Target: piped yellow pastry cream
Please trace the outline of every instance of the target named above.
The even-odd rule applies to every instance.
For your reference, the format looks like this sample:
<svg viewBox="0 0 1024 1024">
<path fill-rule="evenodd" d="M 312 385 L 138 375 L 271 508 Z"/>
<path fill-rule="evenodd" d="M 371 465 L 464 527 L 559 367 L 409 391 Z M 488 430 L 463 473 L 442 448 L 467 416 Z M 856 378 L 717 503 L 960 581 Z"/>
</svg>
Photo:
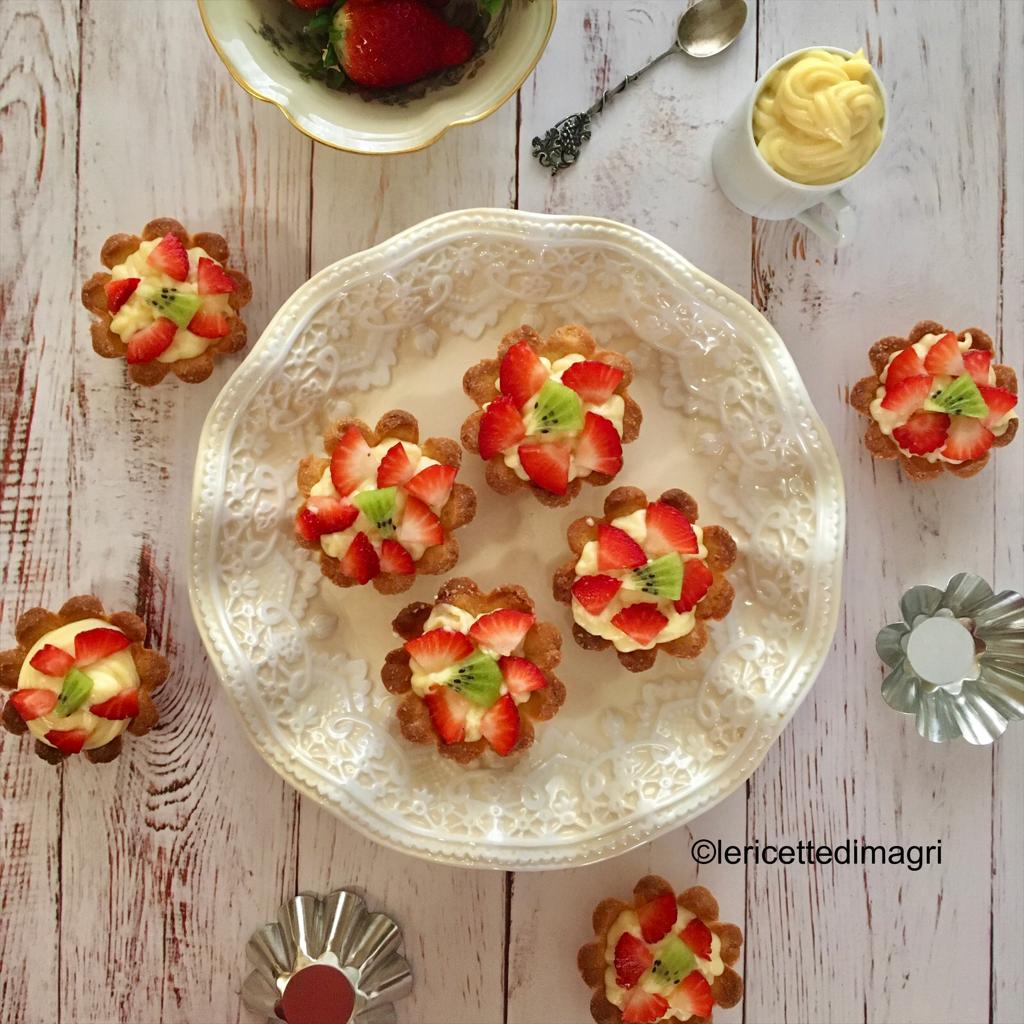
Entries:
<svg viewBox="0 0 1024 1024">
<path fill-rule="evenodd" d="M 759 151 L 771 168 L 789 180 L 808 185 L 824 185 L 844 180 L 865 165 L 881 143 L 886 106 L 874 73 L 862 50 L 850 57 L 820 49 L 806 50 L 767 76 L 756 99 L 753 117 L 753 134 Z"/>
</svg>

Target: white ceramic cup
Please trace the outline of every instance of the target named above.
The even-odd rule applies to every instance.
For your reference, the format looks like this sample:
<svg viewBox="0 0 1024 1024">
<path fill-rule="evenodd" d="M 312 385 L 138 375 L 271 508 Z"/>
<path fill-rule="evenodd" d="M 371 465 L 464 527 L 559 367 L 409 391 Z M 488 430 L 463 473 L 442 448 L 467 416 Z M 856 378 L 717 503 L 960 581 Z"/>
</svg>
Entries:
<svg viewBox="0 0 1024 1024">
<path fill-rule="evenodd" d="M 838 247 L 849 243 L 857 217 L 840 188 L 852 182 L 868 165 L 883 145 L 888 123 L 888 112 L 885 91 L 873 68 L 872 73 L 883 103 L 882 137 L 873 155 L 854 173 L 839 181 L 822 185 L 806 185 L 792 181 L 776 172 L 765 160 L 755 145 L 753 130 L 753 115 L 755 103 L 765 82 L 778 68 L 810 50 L 824 50 L 850 58 L 854 53 L 837 47 L 813 46 L 794 51 L 779 59 L 756 83 L 749 94 L 726 122 L 716 139 L 713 147 L 712 162 L 714 174 L 720 188 L 733 204 L 750 215 L 767 220 L 797 219 L 828 243 Z M 827 217 L 812 208 L 823 205 L 831 216 Z"/>
</svg>

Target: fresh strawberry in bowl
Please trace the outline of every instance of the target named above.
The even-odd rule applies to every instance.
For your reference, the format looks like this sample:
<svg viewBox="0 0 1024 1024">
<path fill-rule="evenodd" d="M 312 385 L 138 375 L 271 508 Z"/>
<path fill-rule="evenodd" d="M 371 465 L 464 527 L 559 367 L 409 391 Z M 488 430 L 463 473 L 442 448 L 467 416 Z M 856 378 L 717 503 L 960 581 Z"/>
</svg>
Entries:
<svg viewBox="0 0 1024 1024">
<path fill-rule="evenodd" d="M 509 0 L 218 0 L 199 0 L 200 13 L 212 43 L 234 78 L 252 94 L 276 105 L 301 132 L 335 149 L 374 154 L 409 152 L 431 144 L 455 124 L 471 123 L 489 115 L 514 94 L 540 58 L 554 24 L 555 0 L 516 3 Z"/>
</svg>

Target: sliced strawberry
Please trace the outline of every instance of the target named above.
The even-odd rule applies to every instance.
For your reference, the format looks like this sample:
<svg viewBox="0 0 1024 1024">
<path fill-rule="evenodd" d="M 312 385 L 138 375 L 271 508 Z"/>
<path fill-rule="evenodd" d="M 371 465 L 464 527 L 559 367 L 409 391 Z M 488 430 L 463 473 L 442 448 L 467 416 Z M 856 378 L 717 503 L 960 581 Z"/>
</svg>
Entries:
<svg viewBox="0 0 1024 1024">
<path fill-rule="evenodd" d="M 893 429 L 892 437 L 899 447 L 915 455 L 922 455 L 940 448 L 946 441 L 950 424 L 949 416 L 940 412 L 917 412 L 906 423 Z"/>
<path fill-rule="evenodd" d="M 137 364 L 149 362 L 161 355 L 173 342 L 177 329 L 176 325 L 169 319 L 161 317 L 146 327 L 133 334 L 128 340 L 126 358 L 128 364 Z"/>
<path fill-rule="evenodd" d="M 608 419 L 592 412 L 587 412 L 583 429 L 577 441 L 575 456 L 576 464 L 579 468 L 611 476 L 618 473 L 623 464 L 621 439 L 613 424 Z"/>
<path fill-rule="evenodd" d="M 499 665 L 509 693 L 514 695 L 528 693 L 547 686 L 547 680 L 543 673 L 536 664 L 526 658 L 506 656 L 499 659 Z"/>
<path fill-rule="evenodd" d="M 330 471 L 333 485 L 341 495 L 347 495 L 373 473 L 373 457 L 370 448 L 359 429 L 354 425 L 349 427 L 343 437 L 339 440 L 332 453 Z"/>
<path fill-rule="evenodd" d="M 979 384 L 979 391 L 989 410 L 988 416 L 982 419 L 983 425 L 990 429 L 999 423 L 1016 405 L 1018 401 L 1018 396 L 1007 389 Z"/>
<path fill-rule="evenodd" d="M 502 396 L 487 406 L 480 424 L 478 445 L 481 457 L 487 460 L 515 446 L 525 437 L 525 424 L 512 398 Z"/>
<path fill-rule="evenodd" d="M 520 721 L 519 714 L 515 701 L 510 693 L 506 693 L 485 713 L 480 723 L 480 729 L 483 736 L 499 756 L 506 756 L 512 749 L 518 740 L 520 731 Z"/>
<path fill-rule="evenodd" d="M 52 711 L 58 701 L 58 693 L 45 689 L 26 689 L 18 689 L 11 694 L 9 699 L 24 721 L 30 721 L 48 714 Z"/>
<path fill-rule="evenodd" d="M 415 574 L 415 565 L 410 553 L 395 540 L 389 538 L 383 540 L 380 555 L 380 564 L 382 572 L 406 575 Z"/>
<path fill-rule="evenodd" d="M 699 548 L 695 532 L 686 516 L 676 508 L 663 502 L 653 502 L 648 507 L 646 515 L 647 534 L 645 540 L 646 548 L 652 557 L 677 552 L 684 554 L 696 554 Z"/>
<path fill-rule="evenodd" d="M 637 914 L 644 940 L 649 943 L 657 942 L 665 936 L 676 922 L 678 915 L 678 908 L 674 896 L 670 893 L 664 893 L 638 908 Z M 642 605 L 635 605 L 631 607 L 645 607 Z"/>
<path fill-rule="evenodd" d="M 397 540 L 405 547 L 419 547 L 428 548 L 444 542 L 444 531 L 439 519 L 424 502 L 410 495 L 406 501 L 402 517 L 397 529 Z"/>
<path fill-rule="evenodd" d="M 75 656 L 51 644 L 46 644 L 36 652 L 30 662 L 31 667 L 45 675 L 60 678 L 66 674 L 75 663 Z"/>
<path fill-rule="evenodd" d="M 401 486 L 411 479 L 414 473 L 414 468 L 401 442 L 396 442 L 387 452 L 381 462 L 377 472 L 377 488 L 382 488 L 390 486 Z"/>
<path fill-rule="evenodd" d="M 957 462 L 961 462 L 979 458 L 990 449 L 996 436 L 977 418 L 963 416 L 952 416 L 948 438 L 941 452 L 946 458 Z"/>
<path fill-rule="evenodd" d="M 705 596 L 713 582 L 713 576 L 711 571 L 705 563 L 699 559 L 688 559 L 683 564 L 683 582 L 680 597 L 674 604 L 676 611 L 683 613 L 692 610 L 701 599 Z"/>
<path fill-rule="evenodd" d="M 187 279 L 189 267 L 188 253 L 180 240 L 176 235 L 168 233 L 148 255 L 147 262 L 156 269 L 176 280 L 183 281 Z"/>
<path fill-rule="evenodd" d="M 306 504 L 298 513 L 296 519 L 296 530 L 306 540 L 315 541 L 324 535 L 343 531 L 353 524 L 358 516 L 358 509 L 353 505 L 341 499 L 329 496 L 313 496 L 308 499 Z"/>
<path fill-rule="evenodd" d="M 474 647 L 468 637 L 452 630 L 437 628 L 429 631 L 403 645 L 406 651 L 416 660 L 426 673 L 430 674 L 450 667 L 461 661 L 473 653 Z"/>
<path fill-rule="evenodd" d="M 353 539 L 345 555 L 341 560 L 341 569 L 345 575 L 356 580 L 361 585 L 368 582 L 379 574 L 380 568 L 379 557 L 365 533 L 360 531 Z"/>
<path fill-rule="evenodd" d="M 500 609 L 480 617 L 471 627 L 469 635 L 477 644 L 501 655 L 511 655 L 514 649 L 520 644 L 535 621 L 535 615 L 512 609 Z"/>
<path fill-rule="evenodd" d="M 712 933 L 705 923 L 698 918 L 693 918 L 680 933 L 680 937 L 696 956 L 705 960 L 711 960 L 712 938 Z"/>
<path fill-rule="evenodd" d="M 461 743 L 465 736 L 465 723 L 470 703 L 447 687 L 441 686 L 432 688 L 423 698 L 428 710 L 433 728 L 445 744 Z"/>
<path fill-rule="evenodd" d="M 617 942 L 614 953 L 614 965 L 616 973 L 616 983 L 621 987 L 627 989 L 632 988 L 653 962 L 653 956 L 647 945 L 629 932 L 624 932 Z"/>
<path fill-rule="evenodd" d="M 933 382 L 933 378 L 929 373 L 904 379 L 891 388 L 887 387 L 885 395 L 881 403 L 882 408 L 896 413 L 900 416 L 907 418 L 922 407 L 924 402 L 929 396 Z"/>
<path fill-rule="evenodd" d="M 106 701 L 93 705 L 88 709 L 92 714 L 104 719 L 113 720 L 131 719 L 137 716 L 139 712 L 138 688 L 132 688 L 120 692 Z"/>
<path fill-rule="evenodd" d="M 613 394 L 623 378 L 623 370 L 597 360 L 585 360 L 573 364 L 562 374 L 561 381 L 576 392 L 583 401 L 596 405 L 602 404 Z"/>
<path fill-rule="evenodd" d="M 192 318 L 187 328 L 190 332 L 200 337 L 208 339 L 216 339 L 226 336 L 230 330 L 230 322 L 228 317 L 222 313 L 216 312 L 211 313 L 200 309 Z"/>
<path fill-rule="evenodd" d="M 924 362 L 925 369 L 928 374 L 958 377 L 965 372 L 964 362 L 955 333 L 947 332 L 930 348 L 925 357 Z"/>
<path fill-rule="evenodd" d="M 626 606 L 612 618 L 611 623 L 642 646 L 649 644 L 661 631 L 668 622 L 667 617 L 660 613 L 655 604 L 648 602 L 641 602 Z"/>
<path fill-rule="evenodd" d="M 215 261 L 206 257 L 200 257 L 198 262 L 197 275 L 198 294 L 203 295 L 232 293 L 235 289 L 235 282 L 225 271 L 222 266 Z"/>
<path fill-rule="evenodd" d="M 965 369 L 979 386 L 989 385 L 989 373 L 992 356 L 990 351 L 971 349 L 962 354 L 962 360 Z"/>
<path fill-rule="evenodd" d="M 430 466 L 413 476 L 406 485 L 407 492 L 423 501 L 433 509 L 439 509 L 448 501 L 457 472 L 457 468 L 447 465 L 439 464 Z"/>
<path fill-rule="evenodd" d="M 75 636 L 75 662 L 78 667 L 83 667 L 130 647 L 130 642 L 127 636 L 117 629 L 100 627 L 81 632 Z"/>
<path fill-rule="evenodd" d="M 624 1005 L 621 1018 L 624 1024 L 648 1024 L 661 1020 L 669 1007 L 668 1001 L 660 994 L 648 992 L 640 988 L 636 988 L 630 992 Z"/>
<path fill-rule="evenodd" d="M 578 578 L 572 586 L 572 594 L 582 607 L 592 614 L 600 614 L 612 599 L 622 586 L 621 581 L 605 575 L 592 575 Z"/>
<path fill-rule="evenodd" d="M 886 374 L 885 381 L 886 387 L 890 387 L 907 378 L 926 374 L 925 365 L 913 347 L 908 347 L 898 354 L 889 365 Z"/>
<path fill-rule="evenodd" d="M 711 1018 L 714 1001 L 712 991 L 709 984 L 700 971 L 694 970 L 684 978 L 682 982 L 674 989 L 670 997 L 670 1002 L 673 1007 L 687 1013 L 692 1017 L 703 1018 Z"/>
<path fill-rule="evenodd" d="M 108 311 L 112 314 L 116 313 L 133 294 L 141 280 L 140 278 L 124 278 L 107 282 L 104 287 L 107 303 Z"/>
<path fill-rule="evenodd" d="M 570 443 L 565 442 L 539 444 L 521 444 L 518 449 L 520 461 L 524 470 L 532 483 L 554 494 L 563 494 L 567 491 L 571 449 Z"/>
<path fill-rule="evenodd" d="M 499 387 L 501 392 L 510 398 L 517 409 L 521 409 L 530 398 L 537 393 L 549 377 L 548 371 L 532 348 L 525 342 L 518 342 L 508 350 L 501 363 L 499 375 Z"/>
<path fill-rule="evenodd" d="M 646 564 L 648 559 L 644 551 L 636 541 L 620 528 L 603 524 L 598 525 L 598 568 L 602 570 L 610 570 L 635 568 Z"/>
<path fill-rule="evenodd" d="M 79 753 L 83 748 L 89 734 L 85 729 L 72 729 L 70 730 L 50 730 L 45 735 L 45 739 L 57 749 L 66 754 L 72 754 Z"/>
</svg>

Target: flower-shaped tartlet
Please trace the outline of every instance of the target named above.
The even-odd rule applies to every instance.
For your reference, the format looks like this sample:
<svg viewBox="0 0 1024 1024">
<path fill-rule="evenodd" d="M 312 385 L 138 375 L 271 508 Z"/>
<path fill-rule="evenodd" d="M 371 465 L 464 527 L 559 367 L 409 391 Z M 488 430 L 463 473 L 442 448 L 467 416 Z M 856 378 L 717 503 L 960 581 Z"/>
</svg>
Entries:
<svg viewBox="0 0 1024 1024">
<path fill-rule="evenodd" d="M 589 651 L 614 647 L 621 664 L 630 671 L 641 672 L 653 666 L 659 649 L 674 657 L 695 658 L 709 639 L 704 620 L 724 618 L 732 606 L 734 590 L 723 574 L 735 560 L 736 544 L 726 529 L 720 526 L 698 527 L 698 502 L 682 490 L 668 490 L 652 503 L 638 487 L 618 487 L 605 498 L 603 519 L 586 516 L 574 521 L 567 530 L 568 544 L 576 557 L 555 571 L 553 589 L 555 599 L 571 607 L 574 621 L 573 634 L 578 644 Z"/>
<path fill-rule="evenodd" d="M 650 1024 L 660 1021 L 703 1023 L 711 1020 L 714 1005 L 728 1008 L 738 1004 L 743 992 L 742 979 L 733 968 L 739 957 L 743 934 L 736 925 L 718 922 L 719 904 L 705 887 L 692 887 L 676 896 L 667 880 L 651 875 L 641 878 L 634 888 L 632 904 L 612 897 L 604 900 L 594 909 L 593 924 L 596 940 L 578 950 L 578 967 L 585 982 L 592 988 L 591 1013 L 596 1024 Z"/>
<path fill-rule="evenodd" d="M 561 634 L 554 625 L 536 620 L 533 602 L 521 586 L 505 585 L 484 594 L 470 578 L 454 578 L 439 588 L 434 605 L 419 602 L 406 606 L 393 621 L 394 630 L 406 643 L 388 654 L 382 672 L 383 685 L 392 693 L 404 696 L 396 711 L 402 734 L 411 742 L 436 744 L 441 754 L 463 765 L 491 750 L 503 757 L 525 750 L 534 741 L 534 722 L 552 719 L 565 699 L 565 687 L 554 672 L 561 659 Z"/>
<path fill-rule="evenodd" d="M 462 458 L 459 443 L 447 438 L 429 438 L 420 444 L 417 419 L 408 412 L 394 410 L 383 414 L 373 431 L 359 419 L 343 418 L 330 427 L 323 437 L 327 458 L 308 455 L 298 466 L 298 487 L 304 499 L 295 519 L 296 536 L 301 546 L 320 551 L 321 572 L 337 586 L 348 587 L 371 582 L 382 595 L 407 591 L 417 574 L 434 575 L 450 570 L 458 561 L 459 545 L 452 532 L 472 521 L 476 511 L 476 494 L 471 487 L 454 481 Z"/>
<path fill-rule="evenodd" d="M 874 459 L 898 459 L 907 475 L 914 480 L 932 479 L 946 470 L 960 477 L 972 477 L 987 464 L 990 448 L 1008 445 L 1017 431 L 1017 377 L 1012 367 L 993 363 L 993 342 L 987 334 L 975 327 L 956 335 L 932 320 L 919 322 L 906 338 L 886 337 L 875 343 L 868 354 L 875 374 L 858 381 L 850 396 L 851 406 L 871 420 L 864 442 Z"/>
<path fill-rule="evenodd" d="M 238 311 L 251 300 L 252 290 L 248 278 L 242 272 L 225 266 L 230 254 L 224 237 L 207 231 L 190 236 L 178 221 L 162 217 L 146 225 L 141 236 L 119 234 L 107 238 L 100 255 L 109 272 L 96 273 L 83 285 L 82 298 L 85 307 L 97 317 L 91 328 L 93 349 L 105 358 L 126 358 L 130 378 L 141 385 L 156 385 L 171 371 L 183 382 L 196 383 L 210 377 L 217 356 L 239 351 L 247 343 L 246 327 Z"/>
<path fill-rule="evenodd" d="M 124 729 L 137 736 L 147 733 L 159 719 L 151 694 L 168 676 L 168 663 L 161 655 L 145 647 L 146 625 L 135 615 L 126 611 L 107 615 L 100 601 L 90 595 L 70 598 L 57 613 L 33 607 L 19 618 L 15 628 L 17 647 L 0 653 L 0 688 L 12 691 L 3 709 L 2 722 L 7 730 L 19 735 L 29 731 L 35 738 L 36 754 L 55 765 L 69 755 L 83 752 L 88 760 L 99 763 L 113 760 L 120 754 Z"/>
<path fill-rule="evenodd" d="M 482 360 L 466 372 L 462 387 L 480 408 L 464 422 L 461 433 L 463 446 L 486 460 L 486 482 L 500 495 L 528 487 L 545 506 L 565 506 L 579 493 L 584 480 L 600 487 L 610 482 L 622 467 L 622 444 L 637 439 L 642 419 L 641 409 L 627 392 L 633 377 L 632 363 L 619 353 L 598 349 L 590 332 L 580 325 L 560 326 L 545 341 L 531 328 L 525 325 L 503 337 L 496 359 Z"/>
</svg>

